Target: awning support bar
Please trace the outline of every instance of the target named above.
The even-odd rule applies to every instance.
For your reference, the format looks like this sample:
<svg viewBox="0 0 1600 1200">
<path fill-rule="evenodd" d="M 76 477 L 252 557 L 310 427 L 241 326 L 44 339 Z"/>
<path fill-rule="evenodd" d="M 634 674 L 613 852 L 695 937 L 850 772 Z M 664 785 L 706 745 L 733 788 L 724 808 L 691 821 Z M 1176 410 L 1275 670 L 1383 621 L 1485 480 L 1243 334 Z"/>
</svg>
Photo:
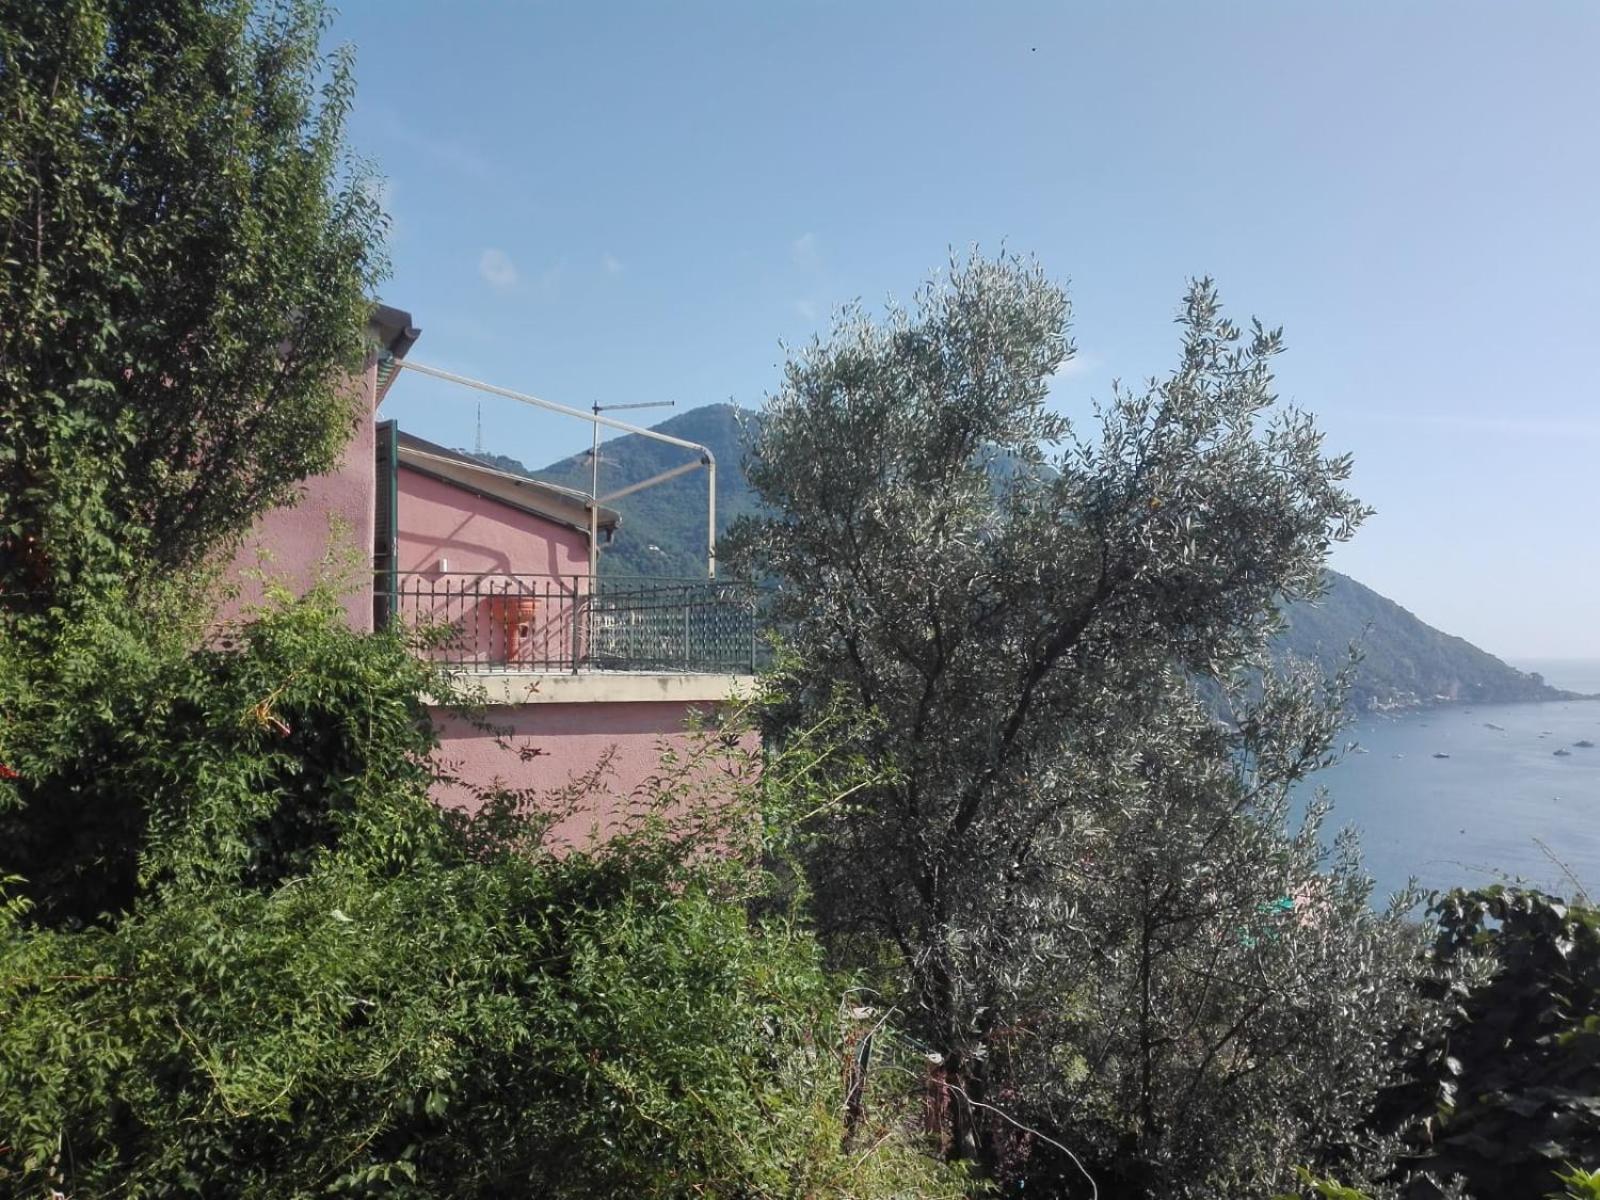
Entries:
<svg viewBox="0 0 1600 1200">
<path fill-rule="evenodd" d="M 700 469 L 707 464 L 703 460 L 684 464 L 622 488 L 599 498 L 599 503 L 607 504 L 655 485 Z"/>
<path fill-rule="evenodd" d="M 613 499 L 702 466 L 708 470 L 708 519 L 707 576 L 713 580 L 716 575 L 716 514 L 715 510 L 716 462 L 710 447 L 626 422 L 564 405 L 529 394 L 515 391 L 425 365 L 409 359 L 395 359 L 395 367 L 509 399 L 680 448 L 696 451 L 702 456 L 700 461 L 660 475 L 607 497 Z"/>
</svg>

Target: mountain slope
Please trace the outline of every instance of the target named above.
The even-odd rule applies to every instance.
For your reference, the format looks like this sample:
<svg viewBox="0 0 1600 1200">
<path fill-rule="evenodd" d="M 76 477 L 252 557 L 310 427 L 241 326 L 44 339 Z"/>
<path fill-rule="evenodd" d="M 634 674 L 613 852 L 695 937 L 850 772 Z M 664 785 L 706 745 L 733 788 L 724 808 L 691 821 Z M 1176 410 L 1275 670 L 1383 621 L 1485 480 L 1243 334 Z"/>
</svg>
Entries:
<svg viewBox="0 0 1600 1200">
<path fill-rule="evenodd" d="M 705 575 L 707 486 L 705 470 L 697 470 L 642 491 L 613 504 L 622 515 L 621 526 L 602 556 L 607 573 L 695 578 Z M 719 534 L 736 517 L 754 511 L 758 505 L 743 476 L 740 420 L 751 417 L 728 403 L 693 409 L 652 427 L 660 432 L 709 447 L 717 462 L 717 519 Z M 602 496 L 684 463 L 695 462 L 695 452 L 625 434 L 602 443 L 600 489 Z M 538 477 L 588 492 L 591 481 L 588 453 L 581 453 L 531 473 Z"/>
<path fill-rule="evenodd" d="M 1397 604 L 1347 577 L 1330 571 L 1328 591 L 1318 601 L 1294 603 L 1286 608 L 1287 628 L 1277 643 L 1277 653 L 1314 660 L 1330 671 L 1341 665 L 1351 641 L 1360 641 L 1365 655 L 1355 678 L 1352 702 L 1359 709 L 1416 707 L 1440 703 L 1485 703 L 1564 699 L 1572 695 L 1550 687 L 1463 640 L 1434 629 Z M 695 471 L 616 502 L 623 523 L 602 558 L 607 574 L 702 577 L 705 569 L 705 472 Z M 718 462 L 718 532 L 739 515 L 756 511 L 757 503 L 742 474 L 741 423 L 754 415 L 724 404 L 693 409 L 654 427 L 659 431 L 709 446 Z M 601 493 L 611 492 L 694 458 L 693 453 L 627 434 L 602 444 Z M 590 478 L 586 453 L 530 473 L 516 460 L 493 458 L 497 465 L 588 491 Z"/>
<path fill-rule="evenodd" d="M 1279 649 L 1320 663 L 1326 670 L 1336 669 L 1343 661 L 1347 645 L 1358 639 L 1364 654 L 1354 682 L 1352 700 L 1357 708 L 1405 708 L 1437 703 L 1482 703 L 1569 699 L 1573 695 L 1547 686 L 1538 677 L 1521 672 L 1468 642 L 1431 627 L 1399 605 L 1346 576 L 1329 571 L 1327 592 L 1316 601 L 1291 604 L 1284 612 L 1289 626 L 1279 640 Z"/>
</svg>

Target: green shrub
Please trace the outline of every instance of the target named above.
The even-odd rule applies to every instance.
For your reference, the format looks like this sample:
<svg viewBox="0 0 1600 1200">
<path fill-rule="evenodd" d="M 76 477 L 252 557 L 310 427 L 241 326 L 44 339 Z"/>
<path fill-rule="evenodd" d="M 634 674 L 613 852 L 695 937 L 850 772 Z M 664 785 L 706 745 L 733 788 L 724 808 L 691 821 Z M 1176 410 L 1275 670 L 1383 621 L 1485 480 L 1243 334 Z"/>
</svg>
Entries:
<svg viewBox="0 0 1600 1200">
<path fill-rule="evenodd" d="M 292 1196 L 324 1191 L 413 1195 L 856 1195 L 939 1192 L 938 1172 L 898 1139 L 871 1154 L 844 1153 L 836 998 L 807 934 L 788 922 L 747 923 L 741 907 L 704 882 L 643 870 L 626 856 L 604 854 L 557 861 L 508 856 L 490 864 L 429 865 L 385 879 L 331 862 L 275 892 L 216 889 L 153 905 L 108 932 L 7 929 L 0 1041 L 0 1122 L 12 1138 L 10 1189 L 57 1187 L 72 1195 Z"/>
<path fill-rule="evenodd" d="M 192 650 L 203 630 L 174 607 L 130 606 L 122 594 L 85 602 L 54 636 L 42 639 L 15 625 L 0 633 L 0 759 L 14 778 L 0 780 L 0 873 L 23 876 L 37 922 L 77 924 L 126 910 L 138 896 L 164 881 L 214 881 L 261 888 L 304 871 L 314 856 L 346 841 L 370 865 L 404 866 L 437 835 L 438 818 L 427 798 L 432 733 L 421 695 L 442 684 L 397 635 L 355 636 L 343 626 L 337 598 L 320 590 L 297 602 L 284 602 L 232 634 L 228 645 Z"/>
<path fill-rule="evenodd" d="M 57 827 L 52 805 L 69 803 L 100 823 L 75 872 L 57 871 L 43 849 L 30 862 L 50 883 L 11 880 L 0 897 L 0 1193 L 20 1195 L 270 1197 L 351 1194 L 402 1196 L 958 1196 L 963 1181 L 921 1153 L 892 1079 L 874 1078 L 867 1119 L 846 1136 L 840 993 L 806 928 L 778 906 L 751 917 L 768 884 L 734 829 L 754 830 L 756 762 L 722 731 L 709 728 L 635 797 L 629 826 L 614 841 L 560 857 L 543 846 L 547 817 L 528 795 L 489 795 L 479 816 L 443 815 L 427 801 L 429 728 L 418 690 L 426 675 L 397 641 L 342 630 L 332 606 L 316 598 L 264 616 L 226 653 L 145 642 L 103 610 L 7 692 L 0 733 L 13 828 Z M 114 868 L 124 889 L 115 914 L 83 924 L 62 914 L 90 911 L 94 854 Z"/>
<path fill-rule="evenodd" d="M 1559 1179 L 1577 1188 L 1600 1161 L 1600 911 L 1532 891 L 1496 886 L 1476 891 L 1455 891 L 1438 898 L 1432 911 L 1439 927 L 1434 953 L 1446 1019 L 1424 1033 L 1413 1032 L 1406 1049 L 1404 1083 L 1386 1094 L 1378 1118 L 1408 1138 L 1412 1152 L 1402 1166 L 1413 1174 L 1407 1197 L 1438 1196 L 1438 1180 L 1461 1175 L 1470 1195 L 1498 1200 L 1541 1200 Z"/>
</svg>

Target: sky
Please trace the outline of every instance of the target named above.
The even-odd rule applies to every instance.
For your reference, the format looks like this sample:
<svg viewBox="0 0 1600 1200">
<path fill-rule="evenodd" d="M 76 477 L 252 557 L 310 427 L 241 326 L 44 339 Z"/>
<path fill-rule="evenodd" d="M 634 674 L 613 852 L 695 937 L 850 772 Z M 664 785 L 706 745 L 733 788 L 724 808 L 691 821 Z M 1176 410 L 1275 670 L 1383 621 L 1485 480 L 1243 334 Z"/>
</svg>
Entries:
<svg viewBox="0 0 1600 1200">
<path fill-rule="evenodd" d="M 1279 394 L 1317 416 L 1330 450 L 1355 454 L 1354 490 L 1378 512 L 1332 563 L 1436 625 L 1505 657 L 1600 657 L 1600 4 L 1416 2 L 885 3 L 877 0 L 554 4 L 345 0 L 330 36 L 355 47 L 358 88 L 349 139 L 382 176 L 393 271 L 382 298 L 411 312 L 423 332 L 413 359 L 569 405 L 762 403 L 790 347 L 824 331 L 840 303 L 908 298 L 928 275 L 968 247 L 1029 253 L 1070 290 L 1077 356 L 1056 381 L 1055 402 L 1076 418 L 1112 386 L 1165 373 L 1176 361 L 1175 315 L 1189 277 L 1214 276 L 1230 314 L 1285 327 Z M 492 398 L 481 409 L 485 447 L 538 466 L 588 445 L 587 424 Z M 471 446 L 477 413 L 474 394 L 412 374 L 397 382 L 383 413 L 425 437 Z M 614 413 L 653 424 L 669 412 Z"/>
</svg>

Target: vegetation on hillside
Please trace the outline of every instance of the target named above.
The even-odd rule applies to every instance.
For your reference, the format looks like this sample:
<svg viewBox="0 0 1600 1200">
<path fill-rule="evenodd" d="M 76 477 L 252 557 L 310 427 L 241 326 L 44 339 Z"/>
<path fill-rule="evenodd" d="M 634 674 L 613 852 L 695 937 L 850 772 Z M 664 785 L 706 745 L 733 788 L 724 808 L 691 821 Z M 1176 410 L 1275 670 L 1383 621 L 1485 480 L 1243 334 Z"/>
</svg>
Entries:
<svg viewBox="0 0 1600 1200">
<path fill-rule="evenodd" d="M 1521 672 L 1464 640 L 1427 625 L 1399 605 L 1346 576 L 1329 571 L 1325 591 L 1314 601 L 1286 605 L 1284 611 L 1287 627 L 1278 639 L 1278 649 L 1332 670 L 1339 668 L 1352 641 L 1359 641 L 1363 658 L 1352 679 L 1350 705 L 1357 709 L 1418 707 L 1434 703 L 1509 703 L 1573 698 L 1573 694 L 1550 687 L 1538 676 Z"/>
<path fill-rule="evenodd" d="M 601 554 L 605 572 L 614 574 L 701 578 L 706 572 L 707 477 L 704 471 L 696 471 L 634 494 L 617 503 L 623 519 L 614 538 Z M 719 534 L 739 517 L 755 512 L 756 500 L 743 473 L 744 444 L 743 425 L 751 416 L 726 403 L 695 408 L 654 426 L 658 431 L 709 447 L 718 465 L 717 516 Z M 622 435 L 602 444 L 601 495 L 694 460 L 695 453 L 634 435 Z M 519 473 L 529 474 L 587 492 L 591 483 L 589 456 L 585 452 L 532 472 L 515 460 L 500 460 Z"/>
</svg>

